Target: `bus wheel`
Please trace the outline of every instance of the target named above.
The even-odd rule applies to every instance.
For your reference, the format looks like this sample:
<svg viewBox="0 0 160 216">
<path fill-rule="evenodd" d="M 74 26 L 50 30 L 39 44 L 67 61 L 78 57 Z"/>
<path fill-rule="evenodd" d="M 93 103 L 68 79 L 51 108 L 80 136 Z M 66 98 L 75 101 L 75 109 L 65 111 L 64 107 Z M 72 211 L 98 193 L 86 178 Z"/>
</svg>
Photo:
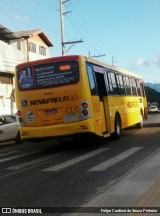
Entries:
<svg viewBox="0 0 160 216">
<path fill-rule="evenodd" d="M 142 127 L 143 129 L 143 116 L 141 111 L 140 116 L 140 122 L 136 124 L 137 128 L 141 129 Z"/>
<path fill-rule="evenodd" d="M 116 113 L 115 122 L 115 131 L 112 136 L 114 139 L 119 139 L 121 135 L 121 120 L 119 115 L 117 114 Z"/>
<path fill-rule="evenodd" d="M 20 135 L 20 132 L 18 132 L 15 140 L 16 144 L 21 144 L 23 142 Z"/>
</svg>

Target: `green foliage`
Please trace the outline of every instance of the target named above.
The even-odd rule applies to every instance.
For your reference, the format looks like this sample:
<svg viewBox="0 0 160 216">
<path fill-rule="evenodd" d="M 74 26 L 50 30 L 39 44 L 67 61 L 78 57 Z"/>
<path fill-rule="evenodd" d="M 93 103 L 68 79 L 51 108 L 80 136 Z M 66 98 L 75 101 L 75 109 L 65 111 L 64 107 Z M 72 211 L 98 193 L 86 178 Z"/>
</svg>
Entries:
<svg viewBox="0 0 160 216">
<path fill-rule="evenodd" d="M 146 91 L 147 101 L 153 103 L 158 103 L 160 107 L 160 92 L 157 91 L 149 87 L 145 87 Z"/>
</svg>

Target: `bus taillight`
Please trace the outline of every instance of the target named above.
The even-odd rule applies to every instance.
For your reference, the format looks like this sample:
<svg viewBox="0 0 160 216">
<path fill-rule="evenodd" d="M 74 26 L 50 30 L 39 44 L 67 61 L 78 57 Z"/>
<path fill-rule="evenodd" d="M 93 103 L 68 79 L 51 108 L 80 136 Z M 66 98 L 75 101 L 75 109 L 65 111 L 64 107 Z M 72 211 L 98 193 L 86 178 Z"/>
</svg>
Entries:
<svg viewBox="0 0 160 216">
<path fill-rule="evenodd" d="M 87 103 L 83 103 L 82 106 L 84 109 L 87 109 L 88 105 Z"/>
<path fill-rule="evenodd" d="M 22 123 L 23 123 L 23 118 L 21 117 L 19 117 L 19 122 Z"/>
<path fill-rule="evenodd" d="M 17 113 L 18 117 L 22 116 L 22 112 L 19 110 Z"/>
<path fill-rule="evenodd" d="M 24 119 L 23 121 L 23 115 L 22 111 L 18 110 L 17 113 L 18 118 L 19 122 L 19 123 L 23 123 Z"/>
<path fill-rule="evenodd" d="M 84 116 L 88 115 L 88 111 L 87 110 L 83 110 L 82 112 Z"/>
<path fill-rule="evenodd" d="M 81 117 L 80 115 L 81 120 L 83 120 L 91 117 L 89 106 L 89 105 L 88 101 L 83 101 L 81 104 Z"/>
</svg>

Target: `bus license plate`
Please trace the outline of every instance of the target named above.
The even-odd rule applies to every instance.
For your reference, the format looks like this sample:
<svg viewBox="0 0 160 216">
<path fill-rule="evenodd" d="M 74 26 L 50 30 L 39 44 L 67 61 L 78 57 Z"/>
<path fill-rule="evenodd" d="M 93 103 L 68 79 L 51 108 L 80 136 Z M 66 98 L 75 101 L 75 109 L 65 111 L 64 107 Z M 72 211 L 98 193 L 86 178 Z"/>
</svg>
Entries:
<svg viewBox="0 0 160 216">
<path fill-rule="evenodd" d="M 53 108 L 51 109 L 45 110 L 45 113 L 46 115 L 57 114 L 57 108 Z"/>
</svg>

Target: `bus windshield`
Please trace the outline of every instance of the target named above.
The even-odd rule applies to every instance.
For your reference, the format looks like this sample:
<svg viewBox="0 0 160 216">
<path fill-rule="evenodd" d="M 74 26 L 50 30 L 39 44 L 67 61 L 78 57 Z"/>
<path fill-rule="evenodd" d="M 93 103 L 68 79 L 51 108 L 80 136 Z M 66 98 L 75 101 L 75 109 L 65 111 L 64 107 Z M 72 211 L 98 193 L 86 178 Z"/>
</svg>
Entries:
<svg viewBox="0 0 160 216">
<path fill-rule="evenodd" d="M 31 67 L 24 68 L 19 70 L 18 73 L 18 82 L 19 88 L 20 90 L 39 89 L 51 87 L 55 87 L 64 85 L 68 85 L 76 83 L 79 79 L 79 75 L 78 64 L 76 61 L 71 61 L 69 62 L 60 62 L 44 64 L 39 65 Z"/>
</svg>

